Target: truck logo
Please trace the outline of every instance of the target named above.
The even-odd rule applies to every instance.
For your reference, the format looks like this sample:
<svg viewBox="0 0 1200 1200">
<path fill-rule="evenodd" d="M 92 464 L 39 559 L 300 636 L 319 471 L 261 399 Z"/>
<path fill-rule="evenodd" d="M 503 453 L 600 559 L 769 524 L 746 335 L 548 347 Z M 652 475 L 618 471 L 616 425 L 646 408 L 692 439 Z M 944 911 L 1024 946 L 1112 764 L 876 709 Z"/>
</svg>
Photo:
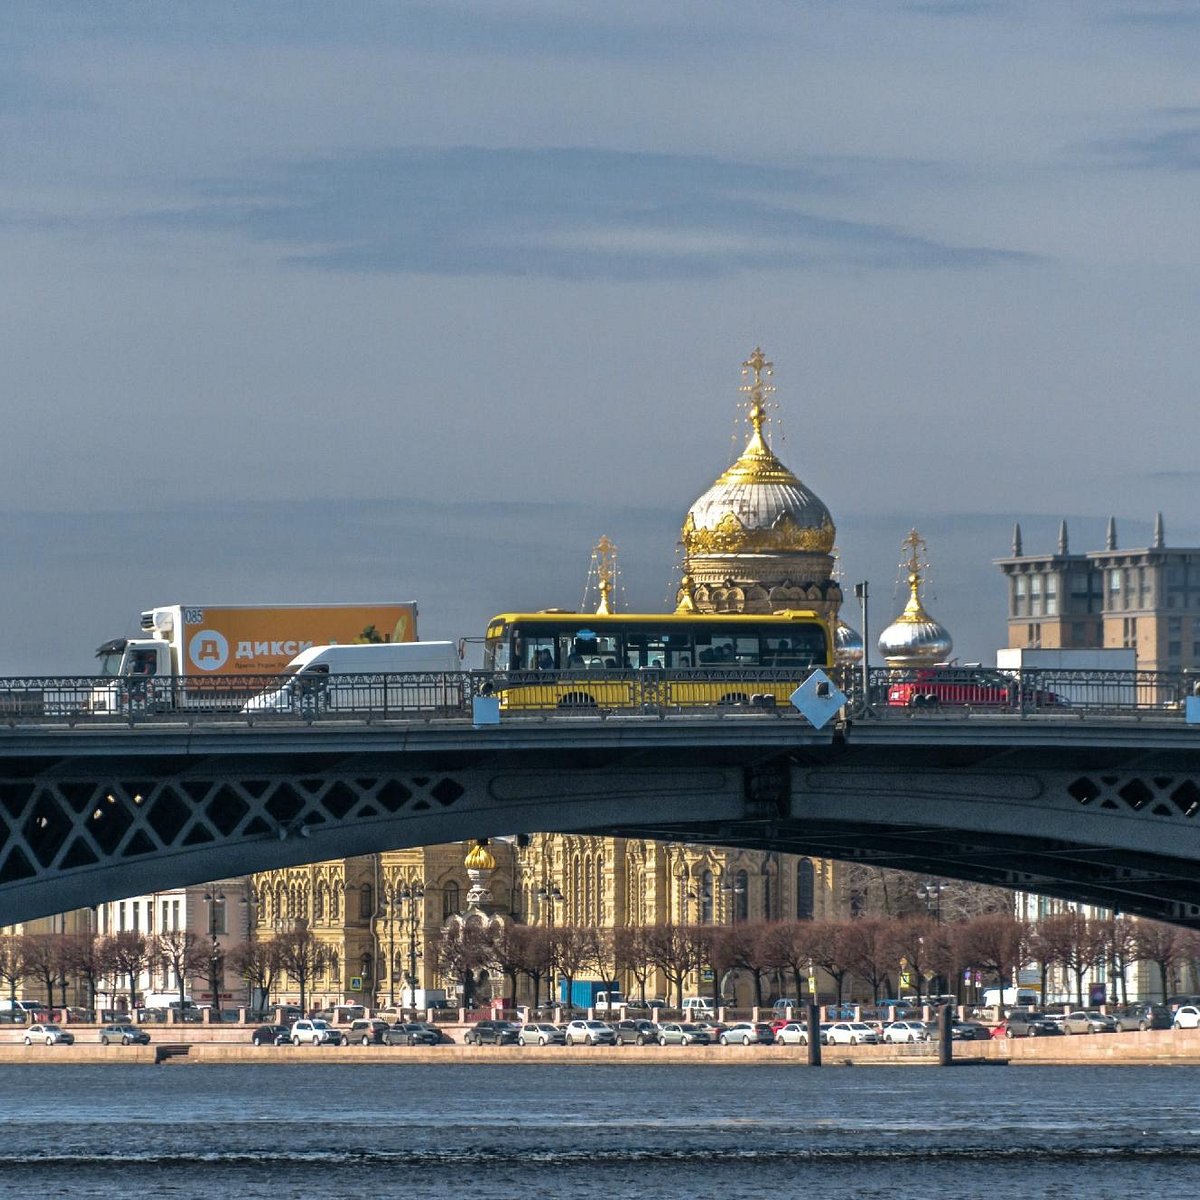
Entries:
<svg viewBox="0 0 1200 1200">
<path fill-rule="evenodd" d="M 211 629 L 201 629 L 194 634 L 188 644 L 188 653 L 191 661 L 197 669 L 205 671 L 216 671 L 225 665 L 229 656 L 228 640 L 218 631 Z"/>
</svg>

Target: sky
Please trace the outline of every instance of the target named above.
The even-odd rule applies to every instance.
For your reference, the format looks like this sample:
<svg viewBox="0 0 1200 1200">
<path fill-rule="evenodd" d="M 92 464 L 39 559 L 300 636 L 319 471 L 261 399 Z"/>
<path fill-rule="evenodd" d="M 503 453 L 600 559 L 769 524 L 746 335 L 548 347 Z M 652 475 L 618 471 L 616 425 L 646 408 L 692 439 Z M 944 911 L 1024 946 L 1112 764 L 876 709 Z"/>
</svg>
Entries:
<svg viewBox="0 0 1200 1200">
<path fill-rule="evenodd" d="M 686 5 L 627 0 L 296 0 L 168 5 L 149 0 L 8 0 L 0 43 L 0 412 L 0 675 L 91 671 L 99 642 L 135 630 L 139 611 L 157 604 L 417 600 L 423 637 L 478 636 L 495 611 L 581 604 L 592 548 L 602 533 L 616 541 L 626 607 L 664 610 L 674 597 L 680 527 L 688 509 L 740 449 L 739 366 L 757 344 L 774 363 L 773 448 L 833 512 L 844 582 L 870 581 L 874 631 L 899 611 L 901 541 L 914 525 L 929 543 L 929 610 L 950 629 L 963 661 L 991 661 L 1004 639 L 1004 581 L 995 567 L 1020 520 L 1028 553 L 1049 552 L 1066 518 L 1074 550 L 1100 549 L 1112 514 L 1123 546 L 1147 546 L 1159 510 L 1171 545 L 1200 545 L 1194 351 L 1200 316 L 1196 207 L 1200 162 L 1200 6 L 1160 0 L 691 0 Z"/>
</svg>

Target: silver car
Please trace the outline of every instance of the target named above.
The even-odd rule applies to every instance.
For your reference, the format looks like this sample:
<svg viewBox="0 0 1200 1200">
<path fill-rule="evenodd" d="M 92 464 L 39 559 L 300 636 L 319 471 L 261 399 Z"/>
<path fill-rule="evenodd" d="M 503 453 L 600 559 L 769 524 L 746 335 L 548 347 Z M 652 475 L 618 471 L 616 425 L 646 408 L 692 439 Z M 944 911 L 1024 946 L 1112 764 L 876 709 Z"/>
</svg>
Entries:
<svg viewBox="0 0 1200 1200">
<path fill-rule="evenodd" d="M 660 1024 L 659 1031 L 659 1045 L 663 1046 L 675 1044 L 684 1046 L 692 1044 L 705 1045 L 711 1044 L 712 1039 L 709 1031 L 691 1023 L 668 1022 Z"/>
<path fill-rule="evenodd" d="M 883 1041 L 888 1044 L 925 1042 L 931 1040 L 928 1028 L 923 1022 L 908 1020 L 899 1020 L 886 1025 L 883 1032 Z"/>
<path fill-rule="evenodd" d="M 565 1044 L 570 1046 L 575 1044 L 594 1045 L 605 1044 L 616 1045 L 616 1033 L 612 1027 L 599 1021 L 593 1020 L 578 1019 L 570 1022 L 564 1032 Z"/>
<path fill-rule="evenodd" d="M 519 1046 L 557 1044 L 565 1044 L 566 1039 L 564 1030 L 557 1025 L 550 1023 L 526 1023 L 521 1028 L 518 1034 L 517 1041 Z"/>
<path fill-rule="evenodd" d="M 70 1045 L 74 1043 L 74 1035 L 56 1024 L 48 1023 L 36 1023 L 29 1026 L 25 1031 L 23 1040 L 25 1045 L 30 1045 L 34 1042 L 43 1042 L 48 1046 L 56 1044 Z"/>
<path fill-rule="evenodd" d="M 1118 1031 L 1118 1026 L 1115 1018 L 1102 1013 L 1098 1010 L 1077 1010 L 1067 1014 L 1063 1019 L 1063 1030 L 1065 1034 L 1082 1033 L 1090 1034 L 1095 1033 L 1110 1032 L 1114 1033 Z"/>
<path fill-rule="evenodd" d="M 831 1024 L 826 1034 L 826 1040 L 829 1045 L 846 1044 L 850 1045 L 867 1044 L 877 1044 L 879 1040 L 878 1035 L 872 1027 L 864 1022 L 843 1021 Z"/>
</svg>

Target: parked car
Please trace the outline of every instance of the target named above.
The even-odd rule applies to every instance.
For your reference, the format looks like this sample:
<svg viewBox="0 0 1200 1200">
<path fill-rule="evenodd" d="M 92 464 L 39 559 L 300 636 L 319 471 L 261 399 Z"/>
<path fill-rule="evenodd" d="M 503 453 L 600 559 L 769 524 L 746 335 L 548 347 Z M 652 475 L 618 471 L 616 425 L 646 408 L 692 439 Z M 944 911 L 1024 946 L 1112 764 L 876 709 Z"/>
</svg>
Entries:
<svg viewBox="0 0 1200 1200">
<path fill-rule="evenodd" d="M 1183 1004 L 1175 1011 L 1173 1022 L 1175 1028 L 1200 1028 L 1200 1005 L 1190 1004 Z"/>
<path fill-rule="evenodd" d="M 950 1032 L 951 1040 L 972 1041 L 982 1041 L 989 1040 L 991 1036 L 991 1031 L 989 1027 L 977 1021 L 951 1019 L 950 1026 Z"/>
<path fill-rule="evenodd" d="M 1064 1033 L 1070 1034 L 1081 1033 L 1089 1034 L 1107 1032 L 1117 1032 L 1117 1023 L 1114 1018 L 1102 1013 L 1097 1009 L 1090 1010 L 1077 1010 L 1066 1014 L 1063 1020 Z"/>
<path fill-rule="evenodd" d="M 269 1024 L 258 1027 L 254 1030 L 251 1036 L 252 1043 L 257 1046 L 268 1045 L 273 1045 L 277 1046 L 290 1044 L 290 1026 L 278 1024 Z"/>
<path fill-rule="evenodd" d="M 466 1033 L 464 1040 L 467 1045 L 479 1046 L 485 1044 L 516 1044 L 519 1036 L 519 1026 L 512 1021 L 495 1019 L 486 1019 L 478 1022 Z"/>
<path fill-rule="evenodd" d="M 375 1044 L 391 1044 L 389 1034 L 392 1027 L 387 1021 L 380 1018 L 368 1018 L 353 1020 L 347 1033 L 347 1041 L 351 1043 L 358 1043 L 365 1046 Z"/>
<path fill-rule="evenodd" d="M 614 1026 L 617 1043 L 641 1045 L 656 1044 L 658 1039 L 658 1027 L 654 1022 L 644 1019 L 627 1019 L 617 1022 Z"/>
<path fill-rule="evenodd" d="M 1061 1035 L 1064 1031 L 1061 1022 L 1051 1020 L 1043 1013 L 1036 1011 L 1014 1011 L 1008 1018 L 1004 1026 L 1005 1036 L 1012 1038 Z"/>
<path fill-rule="evenodd" d="M 522 1046 L 532 1045 L 565 1044 L 565 1031 L 557 1025 L 547 1022 L 531 1022 L 522 1026 L 518 1034 L 518 1044 Z M 635 1022 L 622 1022 L 622 1024 L 632 1024 Z"/>
<path fill-rule="evenodd" d="M 769 1022 L 738 1022 L 724 1028 L 717 1036 L 717 1040 L 721 1045 L 739 1044 L 743 1045 L 760 1044 L 771 1045 L 775 1040 L 775 1034 Z"/>
<path fill-rule="evenodd" d="M 923 1022 L 914 1020 L 896 1020 L 884 1026 L 882 1040 L 888 1044 L 926 1042 L 930 1040 L 930 1033 L 928 1028 Z"/>
<path fill-rule="evenodd" d="M 847 1044 L 851 1045 L 864 1044 L 876 1044 L 879 1040 L 876 1031 L 864 1022 L 842 1021 L 832 1023 L 826 1034 L 826 1043 L 830 1045 Z"/>
<path fill-rule="evenodd" d="M 99 1033 L 99 1040 L 102 1045 L 118 1042 L 123 1045 L 136 1044 L 149 1044 L 151 1040 L 150 1034 L 136 1026 L 129 1024 L 112 1024 L 102 1027 Z"/>
<path fill-rule="evenodd" d="M 322 1045 L 341 1045 L 343 1041 L 342 1033 L 323 1019 L 313 1018 L 294 1021 L 290 1029 L 290 1039 L 293 1046 L 308 1044 L 315 1046 Z"/>
<path fill-rule="evenodd" d="M 808 1045 L 808 1036 L 807 1027 L 803 1022 L 791 1021 L 783 1024 L 774 1034 L 774 1042 L 781 1045 Z"/>
<path fill-rule="evenodd" d="M 707 1030 L 700 1028 L 697 1024 L 681 1022 L 668 1022 L 660 1025 L 658 1039 L 660 1047 L 675 1044 L 684 1046 L 693 1044 L 702 1045 L 711 1044 L 711 1037 Z"/>
<path fill-rule="evenodd" d="M 75 1039 L 73 1034 L 57 1025 L 49 1022 L 40 1022 L 30 1025 L 25 1031 L 23 1039 L 25 1045 L 31 1045 L 34 1041 L 43 1042 L 48 1046 L 56 1044 L 72 1045 Z"/>
<path fill-rule="evenodd" d="M 396 1022 L 388 1027 L 385 1036 L 386 1044 L 405 1046 L 429 1046 L 438 1045 L 441 1040 L 438 1031 L 429 1027 L 425 1023 L 407 1022 Z"/>
<path fill-rule="evenodd" d="M 1174 1016 L 1170 1009 L 1163 1005 L 1149 1002 L 1128 1004 L 1114 1014 L 1120 1031 L 1138 1030 L 1142 1031 L 1168 1029 L 1172 1027 Z"/>
<path fill-rule="evenodd" d="M 454 1038 L 438 1025 L 427 1021 L 412 1021 L 405 1023 L 406 1028 L 411 1030 L 422 1029 L 434 1039 L 428 1044 L 454 1044 Z"/>
<path fill-rule="evenodd" d="M 569 1046 L 577 1044 L 592 1045 L 609 1044 L 614 1046 L 617 1042 L 617 1036 L 613 1027 L 597 1020 L 577 1019 L 571 1021 L 566 1027 L 564 1034 L 565 1044 Z"/>
</svg>

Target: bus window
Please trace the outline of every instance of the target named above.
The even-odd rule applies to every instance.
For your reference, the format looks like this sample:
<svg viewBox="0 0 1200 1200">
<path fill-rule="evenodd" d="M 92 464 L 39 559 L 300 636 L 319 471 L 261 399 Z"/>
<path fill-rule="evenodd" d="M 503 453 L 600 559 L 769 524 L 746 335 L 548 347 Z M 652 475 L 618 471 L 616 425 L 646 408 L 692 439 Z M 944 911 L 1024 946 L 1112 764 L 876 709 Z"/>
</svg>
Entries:
<svg viewBox="0 0 1200 1200">
<path fill-rule="evenodd" d="M 696 632 L 697 666 L 717 666 L 722 667 L 759 665 L 759 639 L 757 635 L 739 635 L 716 632 L 709 634 Z"/>
<path fill-rule="evenodd" d="M 530 670 L 556 670 L 556 639 L 552 636 L 527 636 L 522 642 L 523 653 L 520 668 Z"/>
</svg>

